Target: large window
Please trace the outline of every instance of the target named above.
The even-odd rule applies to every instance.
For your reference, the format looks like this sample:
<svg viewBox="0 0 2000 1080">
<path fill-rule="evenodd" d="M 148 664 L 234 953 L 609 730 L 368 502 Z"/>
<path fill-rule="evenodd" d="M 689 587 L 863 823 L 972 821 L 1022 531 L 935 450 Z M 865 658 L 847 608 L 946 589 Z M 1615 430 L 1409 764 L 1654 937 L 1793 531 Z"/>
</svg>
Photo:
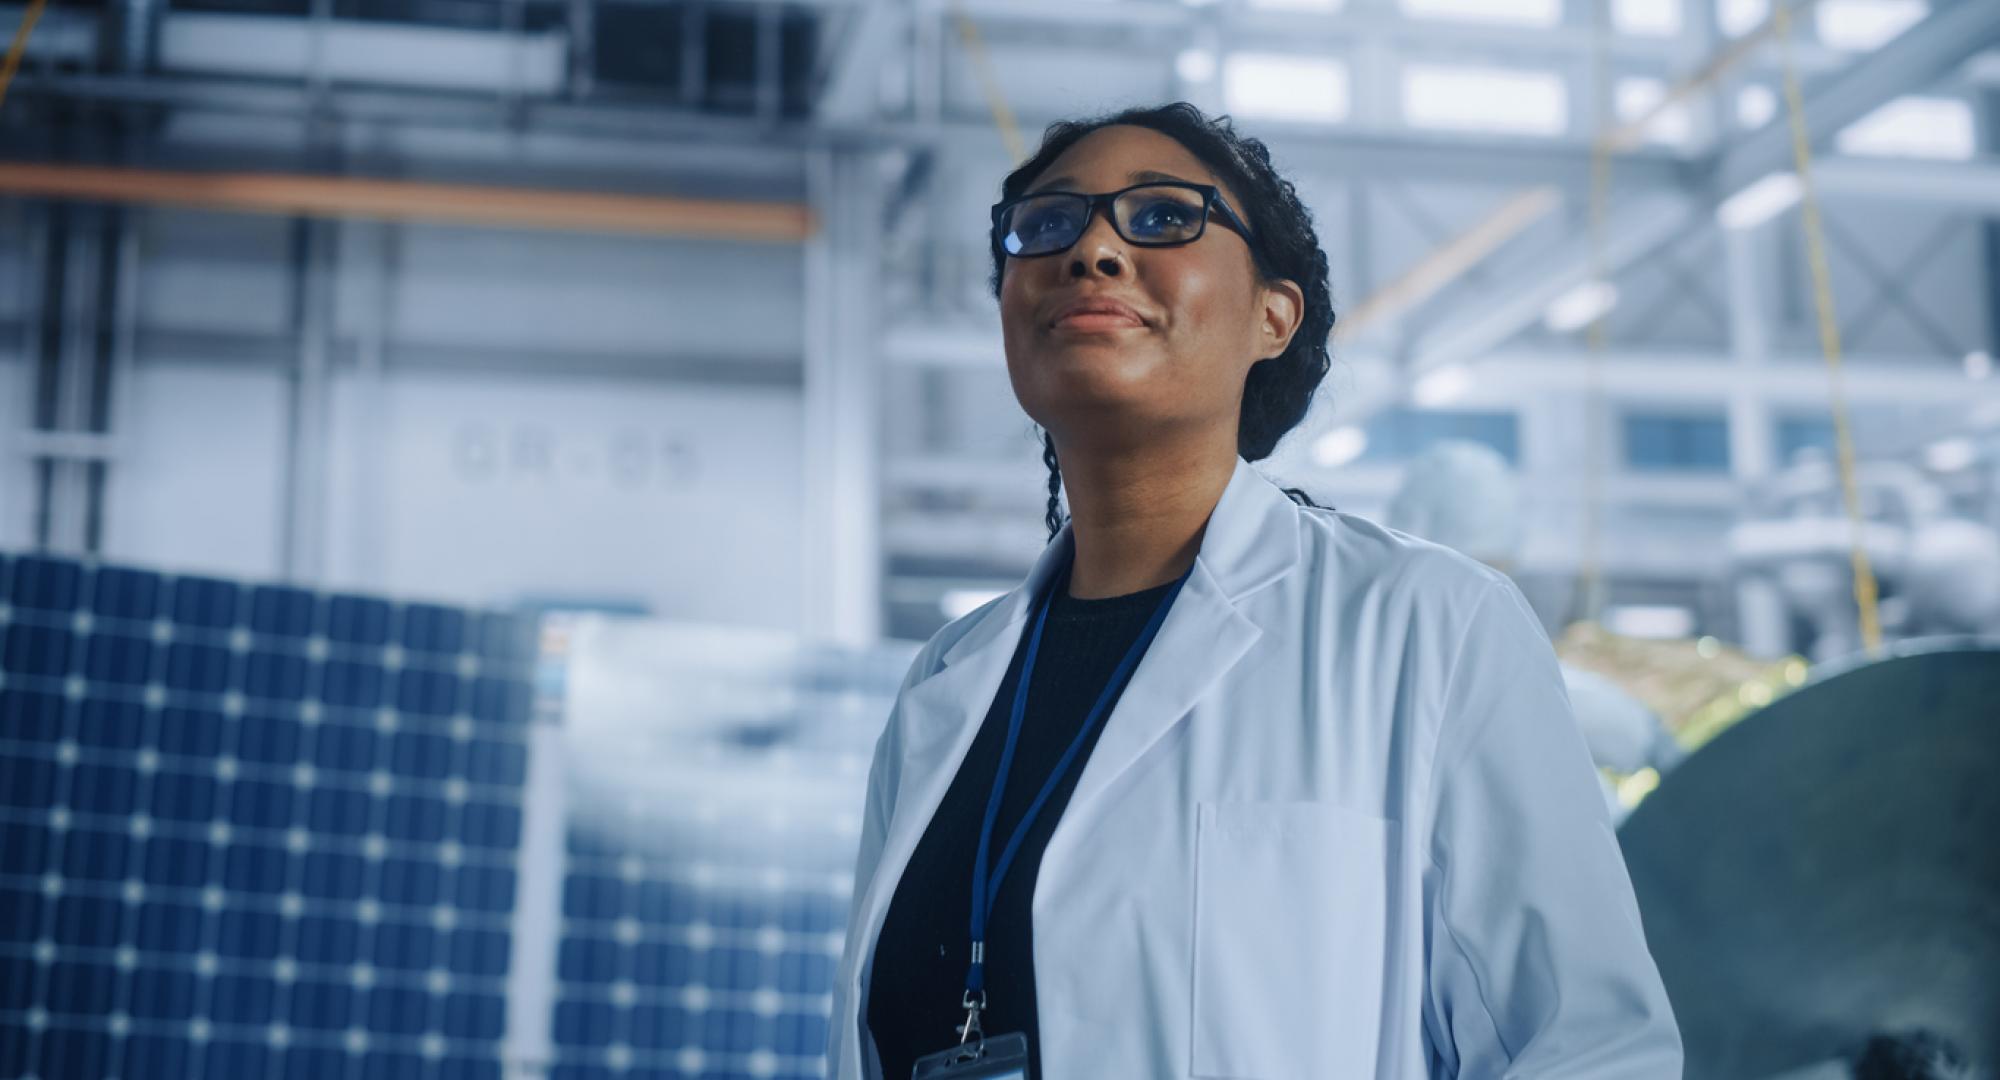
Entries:
<svg viewBox="0 0 2000 1080">
<path fill-rule="evenodd" d="M 1769 0 L 1715 0 L 1718 23 L 1721 30 L 1730 36 L 1739 36 L 1759 27 L 1770 15 Z"/>
<path fill-rule="evenodd" d="M 1682 25 L 1682 0 L 1614 0 L 1612 7 L 1613 22 L 1616 29 L 1627 34 L 1653 36 L 1670 36 L 1680 33 Z"/>
<path fill-rule="evenodd" d="M 1561 19 L 1561 0 L 1401 0 L 1401 6 L 1407 14 L 1418 17 L 1458 19 L 1495 23 L 1510 23 L 1537 26 L 1555 26 Z"/>
<path fill-rule="evenodd" d="M 1815 10 L 1815 20 L 1820 38 L 1828 46 L 1837 49 L 1861 51 L 1876 49 L 1928 15 L 1928 4 L 1923 0 L 1820 0 Z"/>
<path fill-rule="evenodd" d="M 1615 105 L 1621 122 L 1632 122 L 1648 116 L 1653 117 L 1646 127 L 1645 136 L 1648 141 L 1678 146 L 1688 144 L 1692 133 L 1691 116 L 1685 104 L 1678 101 L 1654 112 L 1666 97 L 1668 87 L 1664 80 L 1648 77 L 1626 77 L 1618 80 L 1615 86 Z"/>
<path fill-rule="evenodd" d="M 1518 417 L 1510 412 L 1427 410 L 1398 408 L 1386 410 L 1372 417 L 1366 427 L 1366 447 L 1360 457 L 1363 462 L 1385 463 L 1409 460 L 1442 441 L 1453 440 L 1481 443 L 1493 448 L 1511 464 L 1519 463 Z"/>
<path fill-rule="evenodd" d="M 1638 413 L 1626 413 L 1622 418 L 1624 461 L 1627 468 L 1641 472 L 1683 472 L 1706 473 L 1728 472 L 1730 465 L 1727 420 L 1722 415 Z"/>
<path fill-rule="evenodd" d="M 1840 132 L 1835 141 L 1842 153 L 1947 160 L 1971 159 L 1977 146 L 1973 113 L 1966 102 L 1955 98 L 1908 96 L 1890 101 Z"/>
<path fill-rule="evenodd" d="M 1403 69 L 1403 109 L 1406 122 L 1418 127 L 1540 135 L 1560 135 L 1568 125 L 1568 105 L 1562 80 L 1553 72 L 1416 63 Z"/>
<path fill-rule="evenodd" d="M 1832 452 L 1836 441 L 1834 424 L 1829 416 L 1792 416 L 1777 418 L 1773 428 L 1775 464 L 1779 469 L 1790 465 L 1799 452 L 1811 448 Z"/>
<path fill-rule="evenodd" d="M 1223 63 L 1223 94 L 1229 112 L 1268 119 L 1319 122 L 1338 122 L 1349 114 L 1349 85 L 1346 65 L 1336 60 L 1292 54 L 1233 53 Z"/>
</svg>

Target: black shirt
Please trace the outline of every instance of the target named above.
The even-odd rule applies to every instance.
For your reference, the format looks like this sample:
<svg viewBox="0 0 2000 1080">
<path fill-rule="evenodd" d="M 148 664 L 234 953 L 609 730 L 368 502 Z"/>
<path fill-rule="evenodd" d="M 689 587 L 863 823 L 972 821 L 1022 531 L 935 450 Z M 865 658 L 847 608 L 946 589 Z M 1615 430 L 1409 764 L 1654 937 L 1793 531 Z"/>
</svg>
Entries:
<svg viewBox="0 0 2000 1080">
<path fill-rule="evenodd" d="M 969 957 L 971 879 L 981 825 L 1006 736 L 1009 717 L 1034 619 L 1031 615 L 988 714 L 898 882 L 878 938 L 867 996 L 867 1020 L 888 1080 L 906 1080 L 916 1058 L 956 1044 Z M 1127 652 L 1173 584 L 1113 598 L 1077 599 L 1069 596 L 1067 570 L 1056 581 L 1013 761 L 994 828 L 989 858 L 994 862 Z M 1035 1077 L 1041 1074 L 1033 968 L 1030 905 L 1042 855 L 1123 687 L 1129 672 L 1021 843 L 988 916 L 985 976 L 988 1007 L 981 1017 L 984 1034 L 1027 1033 Z"/>
</svg>

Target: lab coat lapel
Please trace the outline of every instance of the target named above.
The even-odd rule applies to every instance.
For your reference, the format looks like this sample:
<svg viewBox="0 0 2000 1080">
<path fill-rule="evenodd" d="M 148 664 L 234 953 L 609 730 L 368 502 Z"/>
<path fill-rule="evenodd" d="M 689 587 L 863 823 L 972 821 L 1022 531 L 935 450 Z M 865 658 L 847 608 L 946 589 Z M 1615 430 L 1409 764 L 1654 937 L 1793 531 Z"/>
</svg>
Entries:
<svg viewBox="0 0 2000 1080">
<path fill-rule="evenodd" d="M 1059 836 L 1067 823 L 1083 819 L 1150 748 L 1187 717 L 1192 707 L 1240 661 L 1262 634 L 1262 629 L 1239 609 L 1238 602 L 1291 569 L 1298 560 L 1297 510 L 1284 493 L 1239 458 L 1233 475 L 1210 518 L 1193 570 L 1109 717 L 1058 826 Z"/>
<path fill-rule="evenodd" d="M 1243 597 L 1287 572 L 1298 560 L 1297 512 L 1287 497 L 1241 459 L 1210 519 L 1193 572 L 1110 716 L 1051 842 L 1051 856 L 1073 820 L 1081 816 L 1247 652 L 1262 631 L 1236 607 Z M 872 945 L 907 862 L 952 781 L 998 691 L 1039 592 L 1061 569 L 1072 541 L 1067 523 L 1044 550 L 1026 579 L 989 608 L 943 656 L 941 669 L 907 690 L 902 701 L 903 743 L 893 812 L 873 880 L 855 885 L 867 891 L 858 915 L 870 929 L 864 940 Z M 858 983 L 865 956 L 850 974 Z"/>
<path fill-rule="evenodd" d="M 894 807 L 873 880 L 855 884 L 866 891 L 858 916 L 870 930 L 864 939 L 872 944 L 910 856 L 957 772 L 999 688 L 1028 619 L 1038 590 L 1060 569 L 1070 538 L 1067 524 L 1045 549 L 1025 581 L 990 607 L 942 657 L 942 667 L 904 693 L 901 706 L 904 744 L 899 760 Z M 865 956 L 850 974 L 858 981 Z"/>
</svg>

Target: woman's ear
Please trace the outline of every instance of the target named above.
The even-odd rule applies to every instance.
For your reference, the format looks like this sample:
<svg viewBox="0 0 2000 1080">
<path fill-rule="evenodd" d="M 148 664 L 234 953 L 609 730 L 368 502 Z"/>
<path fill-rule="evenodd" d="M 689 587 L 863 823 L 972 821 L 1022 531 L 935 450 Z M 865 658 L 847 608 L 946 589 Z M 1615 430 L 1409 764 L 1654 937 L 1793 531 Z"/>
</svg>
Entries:
<svg viewBox="0 0 2000 1080">
<path fill-rule="evenodd" d="M 1304 292 L 1293 280 L 1281 279 L 1275 282 L 1261 284 L 1260 293 L 1262 307 L 1260 325 L 1260 338 L 1256 352 L 1260 359 L 1268 359 L 1283 354 L 1304 319 Z"/>
</svg>

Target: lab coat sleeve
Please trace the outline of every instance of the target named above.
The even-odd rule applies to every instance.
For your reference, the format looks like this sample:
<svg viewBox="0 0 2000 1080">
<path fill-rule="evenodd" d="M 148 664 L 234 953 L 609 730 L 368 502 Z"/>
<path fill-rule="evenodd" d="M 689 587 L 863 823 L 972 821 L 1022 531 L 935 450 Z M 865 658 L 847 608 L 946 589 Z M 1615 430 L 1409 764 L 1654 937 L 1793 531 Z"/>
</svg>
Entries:
<svg viewBox="0 0 2000 1080">
<path fill-rule="evenodd" d="M 1511 582 L 1492 582 L 1469 618 L 1444 691 L 1432 776 L 1433 819 L 1425 886 L 1428 993 L 1425 1028 L 1442 1074 L 1470 1080 L 1493 1078 L 1656 1080 L 1681 1077 L 1683 1051 L 1668 1000 L 1645 941 L 1636 901 L 1584 741 L 1572 717 L 1556 658 L 1541 625 Z"/>
<path fill-rule="evenodd" d="M 935 669 L 936 643 L 934 639 L 912 662 L 884 728 L 875 745 L 867 781 L 858 848 L 856 856 L 841 972 L 856 970 L 863 929 L 858 923 L 859 910 L 865 891 L 876 871 L 892 814 L 900 756 L 900 718 L 903 696 L 911 687 Z M 861 1037 L 859 1002 L 850 999 L 844 977 L 835 979 L 827 1046 L 828 1076 L 837 1075 L 846 1039 Z M 873 1047 L 865 1043 L 860 1048 L 863 1062 L 872 1062 Z"/>
</svg>

